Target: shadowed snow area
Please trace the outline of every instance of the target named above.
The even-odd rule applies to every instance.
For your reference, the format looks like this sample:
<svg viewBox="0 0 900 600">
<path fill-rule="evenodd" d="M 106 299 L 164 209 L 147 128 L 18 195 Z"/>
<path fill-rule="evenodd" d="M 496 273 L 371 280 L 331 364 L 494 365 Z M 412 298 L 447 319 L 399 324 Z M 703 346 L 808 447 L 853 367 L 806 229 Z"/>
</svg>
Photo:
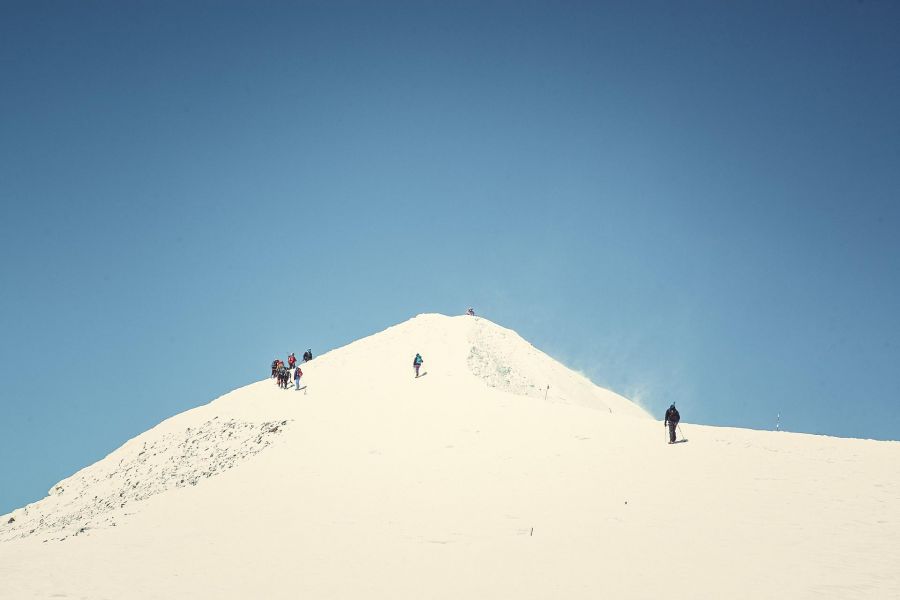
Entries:
<svg viewBox="0 0 900 600">
<path fill-rule="evenodd" d="M 490 387 L 510 393 L 544 399 L 554 402 L 571 403 L 594 408 L 600 408 L 623 415 L 648 416 L 644 410 L 622 396 L 598 387 L 585 377 L 569 369 L 526 342 L 514 331 L 501 327 L 477 317 L 468 337 L 470 348 L 467 362 L 470 370 Z"/>
<path fill-rule="evenodd" d="M 900 444 L 681 424 L 688 443 L 668 445 L 662 423 L 622 396 L 597 387 L 530 345 L 515 333 L 482 318 L 423 315 L 303 363 L 305 391 L 282 390 L 267 378 L 165 421 L 53 487 L 49 496 L 0 519 L 0 599 L 41 598 L 385 598 L 850 598 L 900 598 Z M 417 351 L 425 358 L 421 378 L 414 378 L 412 360 Z M 271 357 L 260 357 L 261 374 Z"/>
</svg>

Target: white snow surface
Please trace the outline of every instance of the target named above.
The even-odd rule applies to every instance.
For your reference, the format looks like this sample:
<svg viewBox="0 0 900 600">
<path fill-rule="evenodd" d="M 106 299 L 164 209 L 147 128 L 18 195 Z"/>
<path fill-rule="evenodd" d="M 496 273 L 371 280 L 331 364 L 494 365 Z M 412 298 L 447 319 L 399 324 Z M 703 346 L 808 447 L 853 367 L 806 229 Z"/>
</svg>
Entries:
<svg viewBox="0 0 900 600">
<path fill-rule="evenodd" d="M 681 424 L 688 442 L 666 445 L 663 425 L 629 400 L 596 386 L 538 350 L 516 334 L 485 319 L 428 314 L 416 318 L 303 363 L 305 391 L 281 390 L 268 378 L 169 419 L 51 488 L 49 497 L 0 517 L 0 599 L 55 598 L 385 598 L 899 598 L 900 582 L 900 443 Z M 424 357 L 423 376 L 414 380 L 411 360 L 417 351 Z"/>
</svg>

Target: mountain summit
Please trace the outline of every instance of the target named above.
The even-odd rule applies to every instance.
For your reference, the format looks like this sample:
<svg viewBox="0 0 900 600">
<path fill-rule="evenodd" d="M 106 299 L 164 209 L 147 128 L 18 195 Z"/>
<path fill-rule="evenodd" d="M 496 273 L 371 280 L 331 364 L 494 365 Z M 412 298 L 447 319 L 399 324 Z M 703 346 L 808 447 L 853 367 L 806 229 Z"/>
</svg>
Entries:
<svg viewBox="0 0 900 600">
<path fill-rule="evenodd" d="M 425 314 L 330 352 L 302 365 L 305 370 L 303 394 L 277 388 L 266 380 L 229 393 L 207 405 L 182 413 L 133 439 L 101 461 L 56 484 L 44 500 L 5 516 L 6 527 L 0 528 L 0 540 L 36 535 L 45 539 L 58 539 L 120 524 L 136 508 L 133 503 L 219 475 L 257 455 L 292 429 L 297 412 L 322 403 L 333 409 L 341 407 L 358 409 L 358 403 L 378 408 L 381 414 L 389 414 L 393 405 L 415 402 L 459 403 L 462 398 L 476 399 L 488 389 L 514 396 L 593 408 L 612 414 L 648 418 L 643 410 L 620 395 L 600 388 L 533 347 L 513 331 L 479 317 Z M 414 381 L 411 363 L 416 351 L 427 357 L 422 377 Z M 412 419 L 422 407 L 399 416 L 410 427 L 423 427 Z"/>
<path fill-rule="evenodd" d="M 484 319 L 425 314 L 303 363 L 305 391 L 280 389 L 268 378 L 169 419 L 53 487 L 48 497 L 4 516 L 0 522 L 0 598 L 100 597 L 121 598 L 545 598 L 846 597 L 849 589 L 871 598 L 900 596 L 900 489 L 896 475 L 900 444 L 686 425 L 690 443 L 668 446 L 661 423 L 624 397 L 596 386 L 538 350 L 516 334 Z M 425 358 L 421 377 L 415 379 L 411 361 L 417 352 Z"/>
</svg>

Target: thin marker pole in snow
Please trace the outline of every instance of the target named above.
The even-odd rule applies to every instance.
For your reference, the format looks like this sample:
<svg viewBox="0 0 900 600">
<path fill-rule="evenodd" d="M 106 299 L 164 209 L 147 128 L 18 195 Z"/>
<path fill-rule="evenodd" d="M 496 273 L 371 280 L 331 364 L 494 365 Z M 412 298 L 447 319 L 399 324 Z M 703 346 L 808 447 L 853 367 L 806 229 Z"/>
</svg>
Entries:
<svg viewBox="0 0 900 600">
<path fill-rule="evenodd" d="M 547 399 L 547 395 L 550 387 L 548 384 L 545 391 L 545 402 Z"/>
<path fill-rule="evenodd" d="M 776 431 L 780 431 L 780 413 L 781 412 L 777 413 L 776 424 Z"/>
</svg>

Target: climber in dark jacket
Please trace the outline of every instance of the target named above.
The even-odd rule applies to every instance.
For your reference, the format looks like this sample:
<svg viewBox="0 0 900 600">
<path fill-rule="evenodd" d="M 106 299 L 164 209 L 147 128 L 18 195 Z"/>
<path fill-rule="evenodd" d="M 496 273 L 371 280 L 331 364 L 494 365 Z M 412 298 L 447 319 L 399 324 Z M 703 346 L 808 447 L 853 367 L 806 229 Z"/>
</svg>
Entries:
<svg viewBox="0 0 900 600">
<path fill-rule="evenodd" d="M 664 425 L 667 425 L 669 429 L 669 444 L 674 443 L 676 438 L 676 428 L 680 419 L 680 414 L 673 403 L 666 412 L 664 420 Z"/>
</svg>

